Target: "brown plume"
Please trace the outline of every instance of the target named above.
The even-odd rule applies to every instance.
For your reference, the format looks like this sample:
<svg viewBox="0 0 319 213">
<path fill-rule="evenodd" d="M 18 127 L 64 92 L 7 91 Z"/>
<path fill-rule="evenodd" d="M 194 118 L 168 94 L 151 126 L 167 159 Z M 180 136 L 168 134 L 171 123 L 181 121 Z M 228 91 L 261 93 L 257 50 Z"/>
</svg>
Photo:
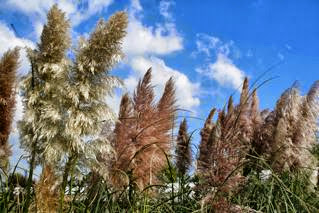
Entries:
<svg viewBox="0 0 319 213">
<path fill-rule="evenodd" d="M 201 141 L 198 161 L 197 162 L 198 167 L 197 169 L 199 176 L 203 179 L 202 188 L 204 190 L 208 190 L 204 202 L 212 202 L 212 205 L 216 207 L 220 206 L 220 210 L 224 209 L 221 207 L 229 204 L 221 197 L 229 195 L 235 192 L 239 189 L 239 185 L 243 182 L 244 178 L 242 175 L 242 168 L 247 153 L 250 147 L 250 144 L 253 139 L 254 132 L 259 130 L 257 128 L 261 122 L 260 113 L 258 107 L 258 101 L 256 91 L 249 95 L 249 89 L 248 79 L 245 78 L 240 98 L 240 103 L 236 106 L 234 106 L 232 96 L 228 99 L 227 114 L 225 108 L 218 113 L 218 117 L 216 122 L 212 124 L 212 114 L 216 111 L 213 109 L 207 119 L 201 132 Z"/>
<path fill-rule="evenodd" d="M 176 153 L 176 166 L 178 170 L 181 175 L 185 175 L 189 168 L 191 163 L 191 159 L 190 140 L 190 136 L 188 135 L 187 128 L 187 122 L 184 118 L 180 125 L 178 134 L 177 138 Z"/>
<path fill-rule="evenodd" d="M 1 116 L 0 123 L 0 167 L 6 171 L 8 164 L 8 158 L 11 154 L 11 152 L 9 144 L 8 139 L 10 132 L 13 116 L 15 105 L 15 93 L 16 73 L 17 67 L 18 69 L 19 50 L 20 49 L 16 48 L 5 52 L 0 61 L 0 118 Z"/>
<path fill-rule="evenodd" d="M 126 179 L 125 173 L 132 165 L 134 168 L 134 162 L 130 162 L 130 160 L 134 155 L 136 153 L 136 149 L 135 145 L 132 140 L 136 134 L 136 131 L 134 127 L 135 123 L 134 113 L 133 108 L 133 104 L 128 94 L 127 93 L 122 96 L 120 106 L 118 122 L 116 124 L 114 132 L 114 138 L 113 145 L 116 155 L 112 165 L 111 180 L 113 185 L 120 188 L 128 184 Z"/>
<path fill-rule="evenodd" d="M 197 167 L 200 172 L 205 173 L 206 168 L 208 167 L 210 163 L 208 159 L 210 154 L 209 151 L 208 142 L 210 134 L 214 126 L 214 125 L 212 122 L 213 117 L 216 111 L 216 108 L 213 108 L 210 112 L 208 116 L 200 133 L 201 137 L 201 139 L 199 149 L 199 155 L 197 163 Z"/>
<path fill-rule="evenodd" d="M 233 98 L 234 97 L 230 96 L 228 101 L 227 112 L 228 114 L 232 114 L 234 110 L 234 107 Z"/>
<path fill-rule="evenodd" d="M 166 164 L 166 158 L 164 153 L 168 154 L 171 148 L 170 139 L 170 131 L 173 126 L 176 108 L 175 105 L 175 88 L 173 79 L 169 79 L 165 86 L 164 92 L 159 102 L 154 105 L 154 96 L 153 87 L 151 84 L 151 68 L 145 74 L 142 80 L 139 81 L 132 102 L 126 94 L 122 99 L 119 117 L 119 122 L 116 126 L 115 131 L 114 145 L 117 157 L 113 164 L 112 171 L 121 171 L 121 176 L 113 175 L 113 186 L 118 187 L 127 184 L 127 175 L 124 179 L 125 173 L 131 173 L 134 182 L 141 191 L 146 185 L 157 183 L 157 175 L 159 171 L 163 169 Z M 124 120 L 123 116 L 130 119 Z"/>
</svg>

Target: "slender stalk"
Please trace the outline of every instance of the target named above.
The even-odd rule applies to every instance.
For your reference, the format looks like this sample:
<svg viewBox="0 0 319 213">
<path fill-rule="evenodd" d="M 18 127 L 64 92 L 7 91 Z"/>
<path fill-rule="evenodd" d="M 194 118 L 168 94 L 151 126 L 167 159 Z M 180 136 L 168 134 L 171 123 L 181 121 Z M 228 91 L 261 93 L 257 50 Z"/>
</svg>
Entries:
<svg viewBox="0 0 319 213">
<path fill-rule="evenodd" d="M 28 212 L 28 210 L 30 205 L 31 199 L 31 189 L 33 176 L 35 160 L 35 146 L 34 144 L 34 149 L 32 150 L 30 163 L 29 174 L 27 182 L 26 195 L 26 201 L 23 210 L 24 213 Z"/>
</svg>

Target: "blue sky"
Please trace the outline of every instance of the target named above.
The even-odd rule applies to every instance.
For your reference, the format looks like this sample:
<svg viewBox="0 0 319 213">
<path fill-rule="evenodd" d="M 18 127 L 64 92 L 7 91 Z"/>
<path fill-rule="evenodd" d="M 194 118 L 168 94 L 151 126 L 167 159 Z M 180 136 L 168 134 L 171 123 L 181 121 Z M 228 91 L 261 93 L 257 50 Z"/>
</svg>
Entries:
<svg viewBox="0 0 319 213">
<path fill-rule="evenodd" d="M 148 67 L 153 66 L 153 82 L 156 86 L 156 94 L 160 95 L 166 80 L 172 75 L 176 80 L 178 103 L 180 107 L 192 111 L 191 115 L 204 119 L 213 106 L 222 107 L 230 94 L 237 91 L 244 77 L 248 76 L 252 82 L 270 67 L 276 64 L 260 81 L 273 77 L 278 77 L 263 86 L 258 91 L 262 108 L 272 108 L 281 93 L 295 81 L 299 81 L 301 90 L 305 93 L 312 83 L 319 78 L 319 2 L 315 0 L 301 1 L 250 0 L 236 1 L 225 0 L 219 1 L 172 0 L 67 0 L 1 0 L 0 13 L 0 56 L 7 49 L 17 45 L 35 47 L 46 19 L 46 13 L 52 4 L 56 3 L 68 16 L 73 27 L 71 32 L 74 48 L 79 36 L 87 36 L 94 28 L 96 21 L 100 18 L 107 19 L 114 11 L 125 10 L 129 13 L 129 24 L 127 36 L 124 40 L 123 49 L 126 57 L 111 73 L 120 77 L 125 81 L 125 87 L 118 91 L 112 99 L 107 99 L 115 111 L 117 111 L 121 92 L 126 91 L 132 92 L 138 80 L 145 72 Z M 22 75 L 28 71 L 29 65 L 23 52 L 19 73 Z M 190 130 L 201 128 L 202 120 L 190 120 Z M 18 102 L 15 120 L 20 120 L 22 113 L 21 102 Z M 14 150 L 18 150 L 16 130 L 11 136 Z M 199 140 L 197 135 L 194 140 Z"/>
</svg>

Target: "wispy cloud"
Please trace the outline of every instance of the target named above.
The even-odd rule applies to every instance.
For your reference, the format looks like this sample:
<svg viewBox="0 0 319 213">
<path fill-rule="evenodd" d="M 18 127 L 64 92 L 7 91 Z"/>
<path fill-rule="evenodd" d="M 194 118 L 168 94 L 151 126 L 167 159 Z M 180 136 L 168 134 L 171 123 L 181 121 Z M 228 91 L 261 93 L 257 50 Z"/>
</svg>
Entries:
<svg viewBox="0 0 319 213">
<path fill-rule="evenodd" d="M 193 57 L 197 57 L 197 56 L 202 54 L 204 57 L 206 62 L 202 65 L 196 68 L 196 71 L 200 74 L 206 76 L 215 81 L 221 86 L 235 89 L 239 89 L 242 82 L 243 82 L 245 75 L 244 71 L 236 66 L 231 58 L 238 59 L 241 54 L 239 50 L 235 46 L 234 41 L 223 42 L 220 38 L 201 33 L 202 34 L 197 34 L 196 46 L 197 48 L 192 54 Z M 215 60 L 215 62 L 211 61 Z"/>
<path fill-rule="evenodd" d="M 280 51 L 277 55 L 277 56 L 281 61 L 284 60 L 285 57 L 284 56 Z"/>
<path fill-rule="evenodd" d="M 161 15 L 168 20 L 172 20 L 173 19 L 173 15 L 170 11 L 170 9 L 175 3 L 175 2 L 167 0 L 161 0 L 159 6 L 159 10 Z"/>
<path fill-rule="evenodd" d="M 210 58 L 213 55 L 221 53 L 222 54 L 228 56 L 231 54 L 235 57 L 238 58 L 240 54 L 239 50 L 235 46 L 233 41 L 231 40 L 227 42 L 223 42 L 220 38 L 202 33 L 199 33 L 195 36 L 197 37 L 196 44 L 196 50 L 191 53 L 195 57 L 200 54 L 205 54 L 203 55 Z"/>
</svg>

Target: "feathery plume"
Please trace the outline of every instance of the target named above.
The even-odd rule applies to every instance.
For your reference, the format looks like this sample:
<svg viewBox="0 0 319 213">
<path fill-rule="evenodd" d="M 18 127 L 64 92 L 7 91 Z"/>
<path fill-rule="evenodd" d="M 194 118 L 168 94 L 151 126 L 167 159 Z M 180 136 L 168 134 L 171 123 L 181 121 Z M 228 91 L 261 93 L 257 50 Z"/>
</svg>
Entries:
<svg viewBox="0 0 319 213">
<path fill-rule="evenodd" d="M 69 90 L 69 112 L 70 116 L 66 124 L 66 134 L 72 139 L 71 144 L 72 148 L 79 151 L 83 149 L 82 137 L 89 135 L 96 135 L 101 132 L 103 125 L 101 119 L 109 121 L 115 121 L 116 117 L 104 100 L 105 96 L 112 94 L 115 87 L 122 83 L 118 78 L 108 75 L 111 68 L 116 64 L 123 54 L 121 50 L 122 40 L 126 33 L 125 30 L 127 26 L 127 14 L 124 12 L 118 12 L 110 17 L 108 21 L 100 20 L 87 41 L 82 39 L 79 43 L 74 68 L 72 71 L 74 78 Z"/>
<path fill-rule="evenodd" d="M 113 171 L 117 171 L 122 173 L 131 173 L 136 186 L 141 190 L 146 186 L 158 182 L 157 176 L 158 172 L 164 168 L 166 161 L 164 152 L 169 154 L 170 148 L 170 137 L 169 132 L 172 127 L 171 123 L 174 119 L 176 109 L 175 104 L 175 87 L 172 79 L 168 80 L 165 87 L 164 92 L 160 100 L 156 105 L 154 102 L 154 96 L 153 87 L 151 84 L 151 69 L 148 69 L 142 80 L 140 80 L 134 93 L 133 102 L 129 98 L 126 94 L 122 99 L 119 118 L 119 122 L 115 129 L 114 145 L 117 156 L 113 165 Z M 115 175 L 111 176 L 116 178 L 112 182 L 116 187 L 125 185 L 125 178 Z M 123 120 L 121 119 L 122 114 L 126 114 L 133 119 Z"/>
<path fill-rule="evenodd" d="M 234 110 L 233 98 L 234 97 L 230 96 L 228 101 L 227 112 L 228 114 L 232 114 Z"/>
<path fill-rule="evenodd" d="M 24 105 L 25 111 L 23 119 L 19 124 L 21 135 L 21 146 L 30 153 L 35 152 L 37 163 L 45 161 L 53 161 L 61 158 L 61 155 L 56 153 L 61 153 L 61 147 L 65 147 L 65 140 L 63 136 L 65 115 L 64 107 L 68 84 L 68 68 L 70 63 L 65 56 L 66 50 L 70 47 L 69 26 L 69 22 L 65 19 L 65 14 L 54 5 L 50 10 L 47 17 L 47 23 L 44 27 L 41 37 L 41 41 L 37 50 L 28 50 L 28 55 L 31 62 L 31 71 L 22 82 L 22 89 L 24 96 Z"/>
<path fill-rule="evenodd" d="M 130 160 L 134 155 L 136 151 L 135 142 L 134 144 L 132 140 L 136 132 L 134 128 L 135 123 L 133 107 L 133 104 L 127 92 L 122 96 L 118 118 L 118 122 L 116 124 L 114 131 L 114 139 L 112 143 L 116 154 L 112 162 L 111 169 L 111 177 L 112 185 L 118 188 L 122 188 L 124 186 L 128 184 L 127 179 L 124 175 L 128 168 L 135 166 L 134 162 L 130 162 Z"/>
<path fill-rule="evenodd" d="M 249 94 L 249 82 L 247 77 L 245 77 L 243 84 L 241 93 L 240 98 L 240 104 L 238 105 L 243 105 L 247 103 L 248 102 Z"/>
<path fill-rule="evenodd" d="M 176 151 L 176 166 L 179 172 L 182 176 L 186 174 L 187 170 L 188 170 L 191 163 L 191 159 L 190 140 L 190 136 L 188 135 L 187 128 L 187 122 L 184 118 L 180 125 L 178 134 L 177 138 Z"/>
<path fill-rule="evenodd" d="M 206 169 L 210 162 L 208 161 L 210 153 L 209 152 L 208 142 L 210 135 L 211 132 L 214 126 L 213 122 L 212 124 L 212 119 L 216 111 L 216 108 L 213 108 L 210 112 L 208 116 L 200 133 L 201 137 L 201 140 L 199 150 L 199 155 L 197 163 L 197 168 L 200 173 L 204 173 Z"/>
<path fill-rule="evenodd" d="M 252 128 L 252 136 L 251 140 L 252 144 L 251 144 L 253 149 L 255 145 L 255 141 L 254 139 L 259 132 L 260 128 L 263 123 L 263 121 L 260 110 L 259 109 L 259 102 L 256 89 L 254 89 L 252 95 L 252 99 L 250 105 L 251 103 L 250 110 L 250 116 Z"/>
<path fill-rule="evenodd" d="M 316 81 L 306 96 L 301 96 L 295 83 L 291 88 L 290 88 L 285 91 L 277 102 L 275 109 L 269 113 L 262 113 L 264 114 L 268 114 L 260 128 L 260 133 L 256 135 L 255 141 L 258 152 L 266 157 L 272 165 L 274 170 L 278 172 L 297 169 L 303 167 L 313 168 L 315 164 L 315 161 L 310 152 L 316 140 L 316 129 L 319 112 L 318 107 L 318 83 Z"/>
<path fill-rule="evenodd" d="M 15 93 L 16 73 L 17 67 L 18 69 L 19 49 L 15 48 L 4 53 L 0 61 L 0 118 L 1 116 L 0 125 L 0 168 L 6 171 L 9 163 L 8 158 L 11 154 L 11 152 L 9 144 L 8 139 L 10 132 L 13 116 L 15 105 Z"/>
<path fill-rule="evenodd" d="M 47 16 L 48 20 L 41 35 L 41 41 L 36 50 L 29 50 L 29 56 L 32 66 L 32 70 L 26 77 L 22 84 L 22 88 L 24 96 L 25 114 L 20 126 L 22 147 L 32 155 L 30 164 L 40 163 L 54 165 L 56 169 L 64 170 L 61 191 L 61 209 L 63 205 L 63 197 L 69 173 L 78 160 L 84 165 L 94 165 L 98 158 L 102 156 L 111 155 L 110 142 L 105 138 L 101 138 L 101 133 L 104 121 L 113 122 L 117 119 L 109 106 L 105 102 L 105 97 L 112 94 L 114 88 L 120 84 L 120 80 L 107 74 L 123 55 L 121 51 L 121 42 L 126 33 L 127 17 L 126 12 L 119 12 L 114 15 L 106 22 L 101 20 L 88 40 L 82 40 L 76 53 L 75 63 L 66 57 L 66 52 L 70 45 L 69 27 L 69 21 L 65 18 L 65 14 L 54 5 L 50 10 Z M 97 150 L 103 150 L 103 155 Z M 32 168 L 29 173 L 32 177 Z M 103 170 L 103 176 L 107 176 Z M 93 139 L 88 141 L 88 137 Z"/>
<path fill-rule="evenodd" d="M 150 67 L 145 74 L 142 80 L 140 80 L 134 93 L 133 102 L 134 100 L 134 111 L 136 119 L 135 122 L 135 128 L 136 132 L 133 138 L 133 143 L 135 143 L 136 151 L 137 154 L 132 161 L 137 163 L 133 171 L 133 175 L 136 180 L 136 183 L 139 189 L 143 189 L 148 184 L 152 183 L 153 173 L 152 169 L 153 165 L 151 165 L 153 156 L 158 157 L 155 153 L 159 151 L 157 147 L 154 143 L 158 143 L 156 136 L 154 133 L 156 127 L 153 123 L 156 110 L 154 106 L 154 96 L 153 87 L 151 84 L 152 70 Z M 141 164 L 136 162 L 148 162 Z"/>
<path fill-rule="evenodd" d="M 128 20 L 126 12 L 117 12 L 109 18 L 107 22 L 102 19 L 100 19 L 93 33 L 92 32 L 88 41 L 80 40 L 80 48 L 79 48 L 76 60 L 77 66 L 77 72 L 89 74 L 90 72 L 93 76 L 96 72 L 96 74 L 103 73 L 110 70 L 118 61 L 119 57 L 121 58 L 123 55 L 121 48 L 122 40 L 126 34 L 125 30 L 127 26 Z"/>
<path fill-rule="evenodd" d="M 154 100 L 154 95 L 153 88 L 151 84 L 152 72 L 152 68 L 149 68 L 145 74 L 144 74 L 142 82 L 141 80 L 139 81 L 135 92 L 134 93 L 134 107 L 135 111 L 140 112 L 145 112 L 151 108 Z"/>
<path fill-rule="evenodd" d="M 57 63 L 61 61 L 65 56 L 65 50 L 69 48 L 71 40 L 69 36 L 68 36 L 70 25 L 69 21 L 65 19 L 65 14 L 58 8 L 56 4 L 52 6 L 52 7 L 48 13 L 47 18 L 48 22 L 44 25 L 42 33 L 40 38 L 41 42 L 38 46 L 40 60 L 42 60 L 46 63 Z"/>
<path fill-rule="evenodd" d="M 138 146 L 137 150 L 144 149 L 139 155 L 136 156 L 136 162 L 148 162 L 148 163 L 135 167 L 135 176 L 138 177 L 138 185 L 143 186 L 156 183 L 158 182 L 157 175 L 166 165 L 166 158 L 165 154 L 169 154 L 171 147 L 170 131 L 173 127 L 175 120 L 175 115 L 176 109 L 175 102 L 175 89 L 174 82 L 171 78 L 166 82 L 163 94 L 159 101 L 156 105 L 152 105 L 153 101 L 153 91 L 151 90 L 152 86 L 149 85 L 150 79 L 150 74 L 145 74 L 147 84 L 145 86 L 146 96 L 150 99 L 145 101 L 145 108 L 141 111 L 137 111 L 142 108 L 137 106 L 144 102 L 136 102 L 136 100 L 140 100 L 141 97 L 135 99 L 136 106 L 135 107 L 138 118 L 144 118 L 136 123 L 141 123 L 139 132 L 143 132 L 138 137 L 137 142 Z M 140 91 L 139 95 L 145 94 Z M 144 147 L 148 147 L 145 150 Z"/>
<path fill-rule="evenodd" d="M 257 90 L 255 89 L 254 88 L 252 95 L 251 108 L 250 106 L 251 110 L 250 114 L 254 124 L 259 124 L 260 122 L 260 118 L 261 120 L 260 115 L 259 106 L 259 102 L 257 94 Z"/>
<path fill-rule="evenodd" d="M 158 138 L 159 141 L 169 141 L 170 134 L 169 130 L 171 130 L 172 129 L 175 122 L 176 108 L 175 104 L 176 104 L 174 79 L 170 78 L 166 83 L 165 85 L 164 92 L 162 96 L 157 105 L 157 130 L 159 135 L 163 136 L 162 138 Z M 169 150 L 168 146 L 165 150 Z"/>
<path fill-rule="evenodd" d="M 238 126 L 240 130 L 240 139 L 239 137 L 240 143 L 242 143 L 245 147 L 246 145 L 246 151 L 248 151 L 253 132 L 253 127 L 252 125 L 250 113 L 251 109 L 251 105 L 250 104 L 251 100 L 249 92 L 249 82 L 247 76 L 244 81 L 242 89 L 240 98 L 240 102 L 236 109 L 238 114 Z"/>
<path fill-rule="evenodd" d="M 255 100 L 251 100 L 248 89 L 248 79 L 246 78 L 243 85 L 240 102 L 237 106 L 233 106 L 233 101 L 231 96 L 229 99 L 227 109 L 227 114 L 225 108 L 219 112 L 217 120 L 215 124 L 211 124 L 211 113 L 207 119 L 201 132 L 202 138 L 200 146 L 200 151 L 198 161 L 198 174 L 203 179 L 202 188 L 208 190 L 203 202 L 212 202 L 213 207 L 222 207 L 214 210 L 221 210 L 223 205 L 232 206 L 225 200 L 223 200 L 223 196 L 227 196 L 235 192 L 239 189 L 239 185 L 244 181 L 241 172 L 246 153 L 249 149 L 249 145 L 253 135 L 252 124 L 252 115 L 258 112 L 257 108 L 258 106 L 255 93 Z"/>
</svg>

